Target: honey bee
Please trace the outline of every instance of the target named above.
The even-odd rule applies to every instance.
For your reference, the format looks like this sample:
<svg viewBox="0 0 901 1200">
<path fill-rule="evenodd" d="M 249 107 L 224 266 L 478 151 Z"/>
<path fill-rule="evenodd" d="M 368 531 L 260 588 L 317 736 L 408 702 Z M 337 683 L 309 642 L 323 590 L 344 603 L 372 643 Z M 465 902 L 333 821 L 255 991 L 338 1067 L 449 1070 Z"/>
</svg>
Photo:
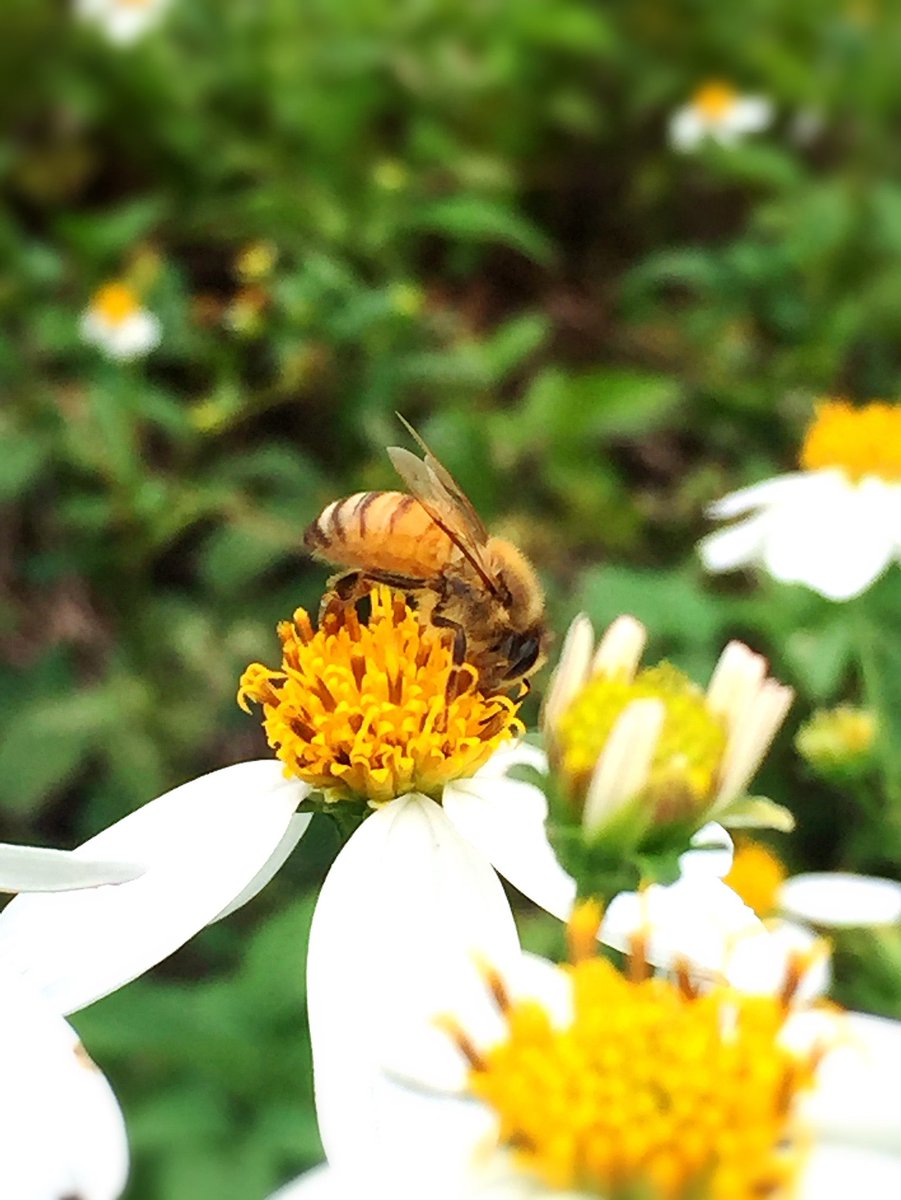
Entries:
<svg viewBox="0 0 901 1200">
<path fill-rule="evenodd" d="M 416 603 L 418 613 L 434 626 L 453 631 L 453 660 L 458 666 L 466 661 L 478 669 L 480 691 L 505 691 L 535 672 L 544 662 L 549 638 L 544 615 L 544 597 L 533 567 L 511 542 L 490 536 L 464 492 L 411 426 L 400 418 L 423 452 L 424 459 L 401 447 L 387 447 L 389 458 L 411 492 L 375 491 L 358 493 L 330 503 L 304 533 L 304 544 L 314 557 L 350 569 L 330 580 L 331 594 L 325 598 L 324 607 L 336 597 L 344 604 L 353 604 L 376 583 L 399 590 Z"/>
</svg>

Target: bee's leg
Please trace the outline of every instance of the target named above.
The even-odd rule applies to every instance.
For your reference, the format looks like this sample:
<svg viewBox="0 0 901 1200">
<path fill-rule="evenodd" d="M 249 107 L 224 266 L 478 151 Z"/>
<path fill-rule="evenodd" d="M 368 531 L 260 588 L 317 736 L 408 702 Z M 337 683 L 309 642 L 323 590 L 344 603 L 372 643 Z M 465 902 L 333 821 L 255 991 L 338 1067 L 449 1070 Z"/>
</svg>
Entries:
<svg viewBox="0 0 901 1200">
<path fill-rule="evenodd" d="M 320 621 L 327 610 L 336 602 L 345 607 L 356 605 L 358 601 L 364 598 L 375 584 L 382 584 L 407 594 L 428 586 L 428 582 L 420 579 L 388 572 L 374 571 L 351 571 L 332 577 L 328 582 L 328 589 L 322 599 L 320 607 Z"/>
<path fill-rule="evenodd" d="M 465 659 L 466 649 L 466 635 L 464 627 L 460 624 L 442 615 L 437 607 L 431 614 L 431 623 L 436 627 L 451 629 L 454 633 L 453 662 L 456 667 L 461 666 Z"/>
</svg>

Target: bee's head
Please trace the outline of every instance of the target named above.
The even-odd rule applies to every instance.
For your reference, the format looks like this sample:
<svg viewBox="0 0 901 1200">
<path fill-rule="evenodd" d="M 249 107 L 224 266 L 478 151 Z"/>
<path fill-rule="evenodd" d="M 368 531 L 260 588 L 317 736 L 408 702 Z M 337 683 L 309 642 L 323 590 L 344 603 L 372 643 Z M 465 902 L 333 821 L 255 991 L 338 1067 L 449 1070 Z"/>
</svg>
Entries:
<svg viewBox="0 0 901 1200">
<path fill-rule="evenodd" d="M 503 677 L 506 682 L 511 683 L 529 676 L 541 667 L 546 659 L 550 635 L 546 627 L 542 623 L 522 632 L 511 632 L 502 639 L 495 648 L 499 658 L 507 664 Z"/>
</svg>

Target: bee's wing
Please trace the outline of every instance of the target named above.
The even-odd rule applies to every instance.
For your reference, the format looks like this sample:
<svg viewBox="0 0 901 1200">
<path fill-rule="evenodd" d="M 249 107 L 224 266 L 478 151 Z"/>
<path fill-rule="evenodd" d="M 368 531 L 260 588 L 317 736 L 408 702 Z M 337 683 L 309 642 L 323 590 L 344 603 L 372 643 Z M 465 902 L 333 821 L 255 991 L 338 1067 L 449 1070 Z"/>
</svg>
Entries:
<svg viewBox="0 0 901 1200">
<path fill-rule="evenodd" d="M 494 593 L 498 592 L 497 582 L 493 577 L 484 550 L 488 537 L 487 531 L 467 498 L 450 474 L 425 447 L 426 459 L 422 460 L 408 450 L 400 447 L 388 447 L 387 451 L 395 468 L 410 490 L 432 519 L 451 539 L 480 576 L 488 589 Z"/>
</svg>

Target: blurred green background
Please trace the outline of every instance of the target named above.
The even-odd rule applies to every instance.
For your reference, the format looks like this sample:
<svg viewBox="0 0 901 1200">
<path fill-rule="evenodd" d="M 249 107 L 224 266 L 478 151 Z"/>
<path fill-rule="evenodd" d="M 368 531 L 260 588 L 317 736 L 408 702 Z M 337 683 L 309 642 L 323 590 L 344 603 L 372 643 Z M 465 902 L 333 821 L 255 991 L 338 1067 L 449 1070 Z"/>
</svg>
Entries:
<svg viewBox="0 0 901 1200">
<path fill-rule="evenodd" d="M 815 705 L 858 696 L 849 612 L 806 592 L 740 579 L 704 580 L 694 554 L 705 504 L 731 488 L 790 467 L 817 395 L 897 396 L 901 387 L 901 170 L 897 150 L 901 23 L 867 0 L 752 0 L 737 7 L 698 0 L 473 0 L 174 0 L 161 26 L 127 49 L 76 21 L 64 0 L 6 0 L 0 12 L 0 318 L 0 716 L 0 838 L 70 846 L 169 787 L 210 769 L 266 752 L 259 726 L 235 707 L 236 681 L 248 661 L 276 659 L 275 623 L 300 604 L 316 607 L 326 573 L 300 554 L 301 531 L 327 501 L 352 491 L 395 485 L 383 446 L 404 439 L 393 412 L 402 410 L 450 466 L 493 528 L 519 542 L 541 569 L 557 634 L 581 607 L 600 625 L 625 610 L 649 622 L 653 648 L 705 679 L 725 639 L 738 635 L 765 652 L 800 696 L 761 788 L 799 813 L 800 832 L 780 849 L 795 867 L 849 866 L 897 873 L 899 835 L 865 824 L 849 790 L 816 782 L 792 750 L 792 735 Z M 254 1200 L 318 1157 L 303 1014 L 303 951 L 314 891 L 339 843 L 326 821 L 257 899 L 146 978 L 80 1016 L 76 1024 L 124 1102 L 136 1155 L 131 1200 Z M 770 98 L 778 113 L 772 129 L 739 146 L 676 154 L 667 145 L 668 116 L 709 77 Z M 130 280 L 162 323 L 162 344 L 143 361 L 116 363 L 82 341 L 77 323 L 95 288 L 114 277 Z M 845 948 L 840 993 L 847 1002 L 901 1015 L 901 950 L 890 936 Z M 553 943 L 556 931 L 525 912 L 528 939 Z"/>
</svg>

